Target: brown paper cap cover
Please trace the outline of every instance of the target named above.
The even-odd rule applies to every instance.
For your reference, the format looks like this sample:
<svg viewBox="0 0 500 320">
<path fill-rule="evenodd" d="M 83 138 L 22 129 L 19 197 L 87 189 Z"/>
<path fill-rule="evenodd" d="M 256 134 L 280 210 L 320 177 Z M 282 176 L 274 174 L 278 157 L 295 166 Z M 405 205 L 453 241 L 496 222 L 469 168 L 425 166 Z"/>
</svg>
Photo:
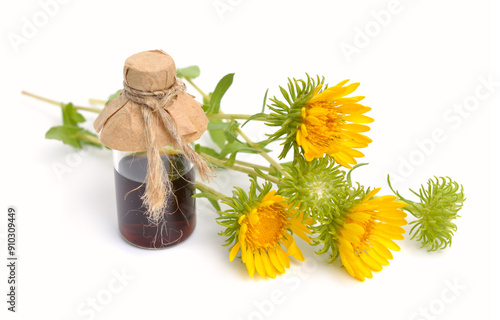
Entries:
<svg viewBox="0 0 500 320">
<path fill-rule="evenodd" d="M 145 140 L 145 126 L 141 108 L 145 107 L 126 98 L 123 93 L 108 103 L 95 121 L 94 128 L 100 135 L 101 142 L 108 147 L 120 151 L 145 151 L 148 147 Z M 176 82 L 176 68 L 173 59 L 167 54 L 160 50 L 140 52 L 128 58 L 125 63 L 124 70 L 124 79 L 127 84 L 134 89 L 149 92 L 168 90 Z M 175 100 L 164 108 L 174 120 L 178 131 L 185 142 L 189 143 L 200 138 L 207 128 L 208 120 L 200 104 L 189 94 L 180 90 Z M 162 147 L 172 143 L 172 136 L 156 116 L 152 124 L 156 132 L 157 146 Z"/>
</svg>

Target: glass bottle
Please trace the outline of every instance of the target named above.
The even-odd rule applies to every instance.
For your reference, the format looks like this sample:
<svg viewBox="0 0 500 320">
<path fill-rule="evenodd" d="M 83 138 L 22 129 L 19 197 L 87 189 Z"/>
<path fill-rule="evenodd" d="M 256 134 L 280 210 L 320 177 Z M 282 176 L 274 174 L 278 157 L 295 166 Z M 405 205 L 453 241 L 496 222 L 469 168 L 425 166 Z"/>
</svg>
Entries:
<svg viewBox="0 0 500 320">
<path fill-rule="evenodd" d="M 182 153 L 169 147 L 161 149 L 161 155 L 173 193 L 168 199 L 167 205 L 163 213 L 163 218 L 157 223 L 150 222 L 145 214 L 146 209 L 141 198 L 145 190 L 145 181 L 147 169 L 147 159 L 146 152 L 126 152 L 113 150 L 113 157 L 116 195 L 119 229 L 124 239 L 131 244 L 141 248 L 158 249 L 168 247 L 183 242 L 191 235 L 196 225 L 195 200 L 192 196 L 195 192 L 195 170 L 192 164 Z"/>
<path fill-rule="evenodd" d="M 123 89 L 119 95 L 107 103 L 94 122 L 94 127 L 104 145 L 113 150 L 116 194 L 119 228 L 124 239 L 133 245 L 144 248 L 156 249 L 168 247 L 182 242 L 192 234 L 196 224 L 195 209 L 195 167 L 202 177 L 207 177 L 208 166 L 188 145 L 200 138 L 207 128 L 208 120 L 200 103 L 187 93 L 185 84 L 177 77 L 175 64 L 171 56 L 161 50 L 150 50 L 135 54 L 126 59 L 123 71 L 124 78 Z M 162 164 L 165 169 L 167 182 L 171 187 L 171 192 L 166 192 L 164 181 L 157 180 L 163 175 Z M 163 206 L 163 198 L 167 201 L 162 213 L 156 209 Z M 184 153 L 174 149 L 172 145 L 178 146 Z M 146 188 L 146 183 L 153 184 Z"/>
</svg>

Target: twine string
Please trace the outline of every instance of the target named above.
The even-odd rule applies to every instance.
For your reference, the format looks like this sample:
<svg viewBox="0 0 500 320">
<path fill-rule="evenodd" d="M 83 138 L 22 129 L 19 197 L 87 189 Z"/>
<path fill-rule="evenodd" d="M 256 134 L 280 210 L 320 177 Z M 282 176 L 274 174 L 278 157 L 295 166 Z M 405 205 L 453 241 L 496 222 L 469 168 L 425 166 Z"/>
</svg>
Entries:
<svg viewBox="0 0 500 320">
<path fill-rule="evenodd" d="M 178 131 L 174 119 L 169 113 L 167 108 L 174 100 L 180 91 L 186 91 L 186 86 L 179 78 L 175 82 L 168 90 L 148 92 L 139 90 L 132 88 L 124 81 L 124 87 L 123 92 L 125 97 L 141 105 L 145 128 L 145 137 L 147 148 L 147 153 L 148 165 L 146 179 L 146 189 L 141 198 L 147 210 L 146 215 L 151 223 L 158 224 L 163 218 L 163 213 L 168 203 L 168 198 L 173 195 L 172 185 L 160 153 L 160 147 L 157 142 L 155 123 L 162 123 L 172 138 L 172 144 L 174 148 L 182 150 L 187 159 L 195 166 L 199 173 L 202 180 L 207 181 L 213 176 L 212 170 L 205 160 L 186 143 Z"/>
</svg>

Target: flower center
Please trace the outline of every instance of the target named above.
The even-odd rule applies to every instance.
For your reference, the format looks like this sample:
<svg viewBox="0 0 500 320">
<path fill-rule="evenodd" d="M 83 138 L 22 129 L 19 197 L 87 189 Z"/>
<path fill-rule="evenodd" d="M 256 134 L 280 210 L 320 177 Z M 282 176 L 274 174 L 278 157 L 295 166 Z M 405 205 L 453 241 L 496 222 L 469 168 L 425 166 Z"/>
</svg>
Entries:
<svg viewBox="0 0 500 320">
<path fill-rule="evenodd" d="M 319 181 L 321 182 L 316 181 L 315 182 L 310 184 L 310 189 L 312 193 L 316 193 L 318 196 L 318 198 L 322 198 L 325 193 L 328 192 L 328 188 L 324 181 Z"/>
<path fill-rule="evenodd" d="M 309 134 L 308 139 L 316 145 L 328 148 L 334 140 L 340 138 L 342 125 L 344 122 L 342 118 L 343 114 L 337 112 L 336 107 L 332 105 L 330 101 L 317 101 L 307 105 L 306 112 L 307 115 L 311 114 L 315 114 L 314 109 L 320 109 L 328 111 L 324 114 L 318 114 L 313 116 L 320 121 L 319 123 L 315 121 L 315 123 L 306 119 L 306 126 Z M 311 110 L 311 112 L 307 111 Z"/>
<path fill-rule="evenodd" d="M 364 249 L 364 245 L 366 245 L 368 241 L 371 236 L 372 231 L 374 227 L 374 222 L 372 218 L 364 222 L 357 221 L 350 218 L 348 218 L 347 220 L 346 218 L 346 223 L 355 223 L 361 226 L 365 230 L 364 234 L 363 234 L 359 236 L 360 243 L 356 245 L 357 244 L 352 244 L 355 253 L 360 254 Z"/>
<path fill-rule="evenodd" d="M 250 245 L 255 248 L 265 248 L 273 246 L 277 244 L 286 231 L 287 222 L 286 217 L 286 211 L 283 205 L 276 203 L 270 205 L 258 207 L 256 213 L 259 219 L 256 223 L 248 223 L 247 240 Z"/>
</svg>

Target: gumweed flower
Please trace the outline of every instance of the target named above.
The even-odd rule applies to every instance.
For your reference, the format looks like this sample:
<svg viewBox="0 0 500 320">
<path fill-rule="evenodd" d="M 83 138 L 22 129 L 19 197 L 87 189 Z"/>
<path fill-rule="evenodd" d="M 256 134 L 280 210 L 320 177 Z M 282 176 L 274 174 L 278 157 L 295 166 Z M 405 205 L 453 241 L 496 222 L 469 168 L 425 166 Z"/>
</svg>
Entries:
<svg viewBox="0 0 500 320">
<path fill-rule="evenodd" d="M 399 251 L 400 247 L 393 240 L 403 240 L 405 231 L 401 226 L 408 224 L 405 219 L 406 214 L 400 209 L 408 204 L 404 202 L 394 201 L 398 198 L 390 195 L 372 198 L 380 189 L 379 188 L 372 191 L 358 204 L 348 212 L 344 223 L 338 230 L 339 251 L 341 260 L 347 271 L 354 277 L 362 281 L 366 278 L 372 278 L 372 271 L 381 271 L 384 266 L 388 265 L 393 256 L 389 250 Z"/>
<path fill-rule="evenodd" d="M 333 87 L 328 88 L 320 92 L 321 86 L 316 88 L 312 97 L 301 110 L 302 122 L 296 136 L 296 141 L 303 149 L 306 160 L 310 161 L 314 158 L 320 158 L 327 154 L 334 157 L 336 162 L 348 168 L 357 163 L 356 159 L 365 155 L 356 149 L 366 147 L 372 140 L 360 133 L 370 131 L 369 127 L 362 123 L 373 123 L 373 119 L 363 114 L 372 109 L 357 103 L 365 97 L 344 97 L 358 88 L 359 82 L 344 86 L 349 80 L 345 80 Z"/>
<path fill-rule="evenodd" d="M 361 187 L 355 193 L 351 200 L 345 203 L 346 207 L 339 217 L 331 217 L 329 221 L 321 223 L 316 229 L 319 235 L 315 243 L 325 243 L 324 248 L 317 253 L 324 253 L 331 249 L 332 253 L 331 263 L 340 256 L 341 261 L 347 272 L 358 280 L 363 281 L 367 278 L 372 278 L 372 271 L 381 271 L 383 267 L 388 265 L 393 256 L 390 250 L 399 251 L 400 247 L 393 240 L 403 240 L 405 231 L 402 227 L 407 224 L 405 211 L 400 210 L 408 204 L 406 202 L 396 201 L 397 197 L 390 195 L 378 197 L 373 197 L 379 192 L 380 188 L 372 190 L 365 195 Z"/>
<path fill-rule="evenodd" d="M 429 179 L 426 187 L 422 185 L 418 193 L 410 189 L 413 194 L 417 195 L 420 201 L 416 202 L 403 198 L 399 193 L 393 190 L 395 194 L 409 204 L 405 209 L 417 219 L 409 223 L 412 227 L 410 231 L 411 239 L 415 239 L 422 244 L 422 248 L 426 248 L 429 251 L 433 251 L 451 246 L 454 233 L 457 229 L 456 225 L 453 221 L 459 216 L 458 212 L 463 206 L 465 198 L 462 186 L 448 177 L 435 177 L 435 179 Z"/>
<path fill-rule="evenodd" d="M 300 157 L 293 163 L 284 164 L 284 169 L 289 174 L 281 179 L 278 190 L 279 194 L 285 197 L 287 202 L 291 208 L 297 208 L 299 212 L 306 217 L 310 217 L 314 220 L 322 219 L 326 216 L 338 213 L 340 209 L 338 203 L 343 196 L 343 191 L 347 185 L 346 174 L 338 164 L 330 157 L 325 157 L 308 161 Z"/>
<path fill-rule="evenodd" d="M 307 225 L 313 220 L 305 219 L 300 215 L 292 217 L 293 213 L 288 209 L 284 198 L 276 194 L 275 190 L 270 190 L 272 184 L 266 184 L 257 197 L 257 185 L 253 180 L 249 194 L 238 188 L 233 192 L 234 196 L 231 200 L 226 202 L 232 209 L 222 212 L 218 222 L 227 228 L 220 234 L 227 236 L 226 245 L 231 245 L 229 260 L 233 261 L 241 251 L 241 261 L 246 265 L 249 274 L 252 278 L 256 271 L 260 276 L 274 278 L 279 274 L 284 273 L 286 268 L 290 267 L 289 255 L 300 261 L 305 259 L 295 240 L 293 233 L 305 241 L 310 242 L 309 236 L 311 233 Z"/>
<path fill-rule="evenodd" d="M 316 81 L 308 77 L 307 82 L 302 80 L 290 80 L 288 86 L 288 92 L 281 87 L 281 91 L 288 104 L 277 99 L 270 99 L 274 103 L 269 107 L 272 111 L 267 122 L 271 126 L 282 126 L 277 132 L 269 136 L 273 139 L 278 139 L 285 135 L 284 149 L 279 158 L 284 158 L 289 150 L 293 147 L 298 152 L 298 146 L 302 148 L 303 155 L 307 161 L 328 155 L 334 158 L 337 163 L 349 169 L 358 163 L 356 159 L 365 155 L 357 149 L 366 147 L 373 141 L 363 134 L 371 129 L 366 125 L 374 120 L 364 114 L 372 109 L 359 103 L 365 97 L 361 96 L 346 97 L 355 91 L 360 83 L 354 83 L 346 85 L 349 80 L 345 80 L 332 87 L 325 86 L 319 76 Z"/>
</svg>

